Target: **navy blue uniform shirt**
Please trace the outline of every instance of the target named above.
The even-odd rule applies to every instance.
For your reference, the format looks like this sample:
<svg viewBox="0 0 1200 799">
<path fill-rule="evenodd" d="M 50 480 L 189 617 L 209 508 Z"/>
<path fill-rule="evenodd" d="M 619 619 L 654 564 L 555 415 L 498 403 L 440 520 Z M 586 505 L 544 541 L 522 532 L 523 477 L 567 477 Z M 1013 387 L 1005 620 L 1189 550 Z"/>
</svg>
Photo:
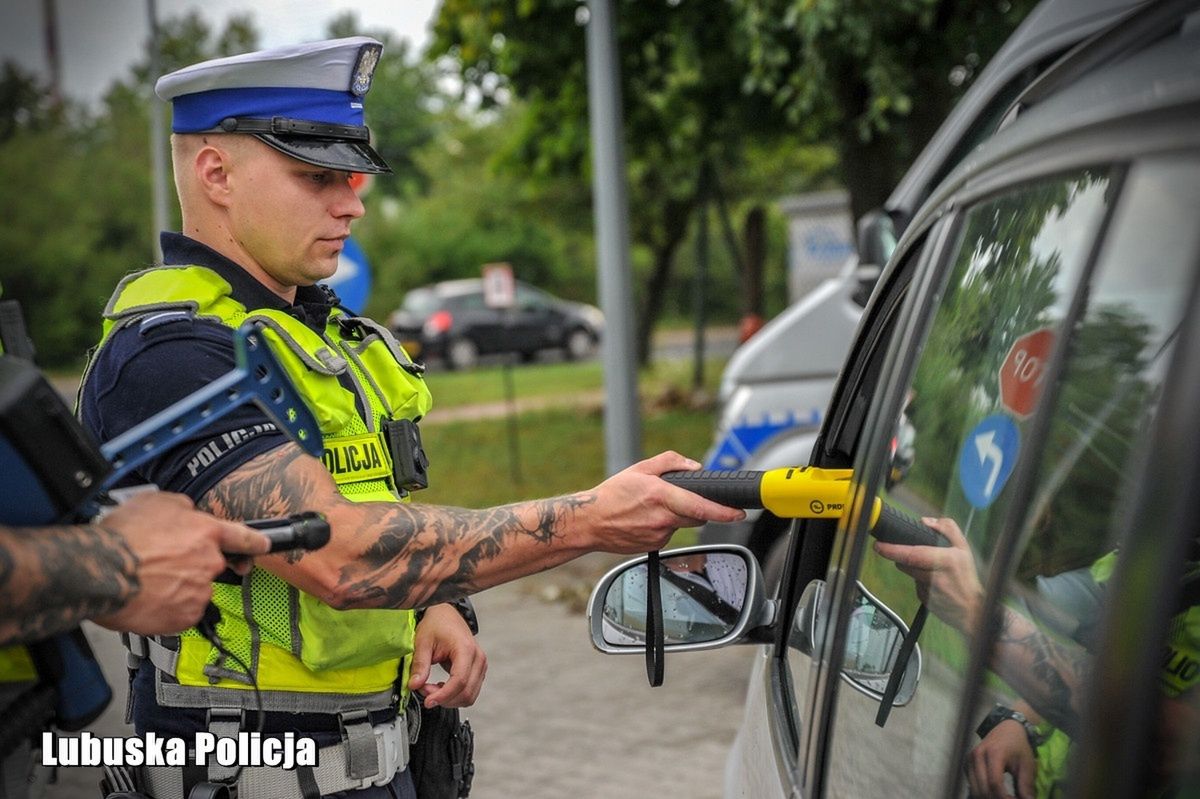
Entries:
<svg viewBox="0 0 1200 799">
<path fill-rule="evenodd" d="M 182 398 L 203 388 L 235 368 L 232 329 L 215 322 L 196 319 L 185 313 L 160 313 L 114 333 L 96 357 L 79 405 L 83 422 L 101 442 L 110 440 Z M 126 484 L 153 483 L 166 490 L 182 493 L 196 500 L 241 465 L 289 441 L 257 406 L 249 402 L 140 468 Z M 199 265 L 215 271 L 231 285 L 233 298 L 252 310 L 267 308 L 283 310 L 320 332 L 337 297 L 323 286 L 298 287 L 295 303 L 289 304 L 228 259 L 203 244 L 179 234 L 163 233 L 161 239 L 165 265 Z M 134 722 L 138 732 L 190 738 L 196 731 L 206 729 L 205 710 L 161 709 L 154 698 L 153 667 L 143 662 L 133 682 Z M 311 714 L 272 714 L 268 714 L 267 731 L 338 731 L 336 718 Z"/>
</svg>

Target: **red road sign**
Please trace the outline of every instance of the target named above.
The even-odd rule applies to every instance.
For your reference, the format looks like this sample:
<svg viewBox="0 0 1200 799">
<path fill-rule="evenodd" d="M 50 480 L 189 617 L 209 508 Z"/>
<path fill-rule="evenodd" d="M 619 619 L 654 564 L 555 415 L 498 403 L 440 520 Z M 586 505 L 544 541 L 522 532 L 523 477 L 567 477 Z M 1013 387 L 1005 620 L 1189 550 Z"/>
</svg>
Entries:
<svg viewBox="0 0 1200 799">
<path fill-rule="evenodd" d="M 1040 396 L 1047 366 L 1056 338 L 1054 331 L 1050 328 L 1040 328 L 1019 337 L 1013 344 L 1000 369 L 999 380 L 1001 401 L 1004 406 L 1023 419 L 1032 413 Z"/>
</svg>

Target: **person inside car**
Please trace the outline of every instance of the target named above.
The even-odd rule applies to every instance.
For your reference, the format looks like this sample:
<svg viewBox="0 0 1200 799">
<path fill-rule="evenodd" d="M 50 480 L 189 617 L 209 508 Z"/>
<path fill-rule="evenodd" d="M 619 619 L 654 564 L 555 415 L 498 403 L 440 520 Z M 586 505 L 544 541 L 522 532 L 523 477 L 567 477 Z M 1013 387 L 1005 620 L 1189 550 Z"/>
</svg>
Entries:
<svg viewBox="0 0 1200 799">
<path fill-rule="evenodd" d="M 1014 795 L 1007 785 L 1010 777 L 1017 797 L 1028 799 L 1057 796 L 1066 776 L 1072 737 L 1078 732 L 1093 641 L 1089 633 L 1101 610 L 1103 588 L 1114 571 L 1118 554 L 1114 550 L 1087 567 L 1039 581 L 1041 590 L 1062 600 L 1069 595 L 1085 598 L 1068 603 L 1076 615 L 1072 631 L 1063 630 L 1060 623 L 1021 613 L 1006 603 L 1001 607 L 1000 629 L 989 665 L 1021 698 L 1012 708 L 996 705 L 976 730 L 983 740 L 969 753 L 965 767 L 972 796 L 1000 799 Z M 1159 681 L 1162 698 L 1151 769 L 1156 789 L 1163 790 L 1200 778 L 1200 755 L 1186 733 L 1200 725 L 1200 559 L 1190 560 L 1173 617 Z M 981 628 L 984 593 L 969 544 L 954 519 L 925 517 L 922 522 L 946 536 L 951 547 L 914 547 L 876 542 L 873 549 L 915 580 L 917 594 L 934 615 L 967 637 Z"/>
</svg>

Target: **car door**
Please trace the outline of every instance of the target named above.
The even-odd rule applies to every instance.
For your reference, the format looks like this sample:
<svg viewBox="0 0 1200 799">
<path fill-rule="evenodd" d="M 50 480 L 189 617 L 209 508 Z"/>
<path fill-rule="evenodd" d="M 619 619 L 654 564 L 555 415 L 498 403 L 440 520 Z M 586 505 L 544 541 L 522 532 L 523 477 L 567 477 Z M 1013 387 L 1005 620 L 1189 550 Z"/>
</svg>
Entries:
<svg viewBox="0 0 1200 799">
<path fill-rule="evenodd" d="M 1090 159 L 1060 148 L 1040 162 L 1026 154 L 1019 168 L 1001 165 L 940 203 L 941 210 L 900 257 L 927 259 L 908 291 L 908 313 L 897 316 L 889 347 L 859 354 L 868 362 L 849 366 L 815 456 L 818 466 L 855 468 L 860 500 L 883 491 L 890 442 L 904 406 L 915 430 L 914 463 L 886 499 L 917 516 L 952 518 L 964 533 L 993 615 L 1019 604 L 1040 630 L 1082 626 L 1082 611 L 1042 588 L 1043 581 L 1076 570 L 1091 572 L 1117 547 L 1118 516 L 1137 484 L 1124 477 L 1139 462 L 1139 431 L 1152 422 L 1157 394 L 1195 271 L 1194 219 L 1197 179 L 1195 156 L 1151 155 L 1136 161 L 1116 156 L 1122 147 L 1091 141 Z M 921 635 L 922 669 L 916 694 L 878 726 L 879 700 L 846 687 L 852 682 L 846 664 L 853 660 L 852 599 L 864 588 L 905 619 L 916 619 L 919 605 L 912 579 L 867 546 L 864 518 L 844 518 L 829 549 L 830 624 L 815 661 L 788 652 L 780 676 L 792 678 L 798 727 L 797 782 L 804 795 L 853 796 L 940 795 L 960 777 L 970 730 L 993 701 L 1011 702 L 1023 675 L 1015 660 L 990 659 L 996 636 L 931 615 Z M 795 601 L 806 545 L 794 545 L 787 599 Z M 896 287 L 884 287 L 874 304 L 885 304 Z M 806 540 L 821 531 L 810 523 L 801 527 Z M 1049 638 L 1070 644 L 1068 632 L 1054 631 Z"/>
<path fill-rule="evenodd" d="M 519 283 L 516 288 L 516 301 L 513 311 L 514 341 L 521 352 L 530 353 L 560 345 L 564 337 L 563 318 L 562 313 L 555 308 L 550 297 L 543 292 L 528 285 Z"/>
<path fill-rule="evenodd" d="M 833 550 L 835 523 L 827 520 L 792 521 L 785 567 L 778 591 L 781 612 L 776 639 L 770 647 L 762 647 L 753 665 L 743 722 L 728 763 L 725 791 L 726 797 L 781 797 L 808 794 L 807 769 L 801 767 L 805 753 L 814 740 L 811 693 L 813 674 L 811 649 L 802 645 L 794 632 L 798 623 L 797 613 L 804 590 L 815 580 L 824 579 Z M 843 428 L 854 418 L 860 425 L 865 406 L 858 394 L 862 385 L 876 383 L 890 340 L 900 326 L 902 304 L 918 266 L 926 261 L 938 242 L 928 236 L 878 281 L 879 298 L 867 308 L 830 407 L 843 415 Z M 823 465 L 834 468 L 849 466 L 850 460 L 844 456 L 826 458 Z"/>
</svg>

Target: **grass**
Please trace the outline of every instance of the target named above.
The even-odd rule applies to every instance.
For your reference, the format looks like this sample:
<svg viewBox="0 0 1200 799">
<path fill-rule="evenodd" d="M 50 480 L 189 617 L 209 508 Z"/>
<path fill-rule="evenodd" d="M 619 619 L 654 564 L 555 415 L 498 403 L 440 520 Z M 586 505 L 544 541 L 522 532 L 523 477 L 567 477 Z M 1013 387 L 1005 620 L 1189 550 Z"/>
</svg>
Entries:
<svg viewBox="0 0 1200 799">
<path fill-rule="evenodd" d="M 517 416 L 520 483 L 515 478 L 510 458 L 508 423 L 505 419 L 452 423 L 431 426 L 421 431 L 426 450 L 430 455 L 430 488 L 417 494 L 419 501 L 470 507 L 485 507 L 524 499 L 551 496 L 593 487 L 606 477 L 602 414 L 598 411 L 582 413 L 574 410 L 548 410 Z M 648 454 L 671 448 L 699 459 L 712 439 L 713 412 L 678 409 L 643 416 L 643 450 Z"/>
<path fill-rule="evenodd" d="M 605 385 L 602 365 L 599 360 L 580 363 L 539 363 L 513 367 L 512 377 L 515 396 L 519 399 L 588 392 L 600 392 Z M 493 366 L 462 372 L 432 371 L 426 375 L 426 380 L 434 396 L 435 408 L 450 408 L 473 404 L 505 401 L 503 366 Z M 639 389 L 643 396 L 656 396 L 671 386 L 690 386 L 693 366 L 690 359 L 660 363 L 638 373 Z M 715 391 L 726 359 L 712 358 L 705 361 L 705 386 L 711 392 Z"/>
</svg>

